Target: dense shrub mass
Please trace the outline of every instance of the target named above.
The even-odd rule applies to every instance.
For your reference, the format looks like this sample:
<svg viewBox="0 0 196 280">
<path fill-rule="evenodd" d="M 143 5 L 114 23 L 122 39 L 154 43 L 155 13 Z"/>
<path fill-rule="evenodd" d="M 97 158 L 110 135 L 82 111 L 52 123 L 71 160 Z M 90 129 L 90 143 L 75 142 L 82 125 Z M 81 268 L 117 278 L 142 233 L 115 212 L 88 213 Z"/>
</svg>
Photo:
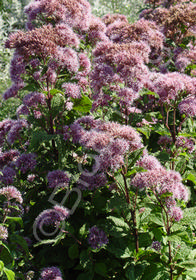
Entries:
<svg viewBox="0 0 196 280">
<path fill-rule="evenodd" d="M 11 87 L 7 89 L 3 96 L 5 100 L 12 98 L 17 98 L 19 105 L 13 117 L 0 121 L 0 214 L 0 271 L 2 279 L 37 279 L 42 280 L 81 279 L 134 279 L 140 280 L 153 279 L 196 279 L 196 241 L 195 236 L 196 208 L 195 203 L 196 165 L 195 146 L 196 126 L 194 120 L 196 113 L 196 55 L 195 51 L 196 3 L 184 1 L 146 1 L 147 8 L 141 12 L 138 22 L 130 24 L 125 16 L 120 14 L 108 14 L 100 18 L 92 15 L 90 4 L 85 0 L 36 0 L 24 8 L 27 16 L 26 30 L 11 34 L 5 44 L 7 49 L 15 49 L 10 67 Z"/>
</svg>

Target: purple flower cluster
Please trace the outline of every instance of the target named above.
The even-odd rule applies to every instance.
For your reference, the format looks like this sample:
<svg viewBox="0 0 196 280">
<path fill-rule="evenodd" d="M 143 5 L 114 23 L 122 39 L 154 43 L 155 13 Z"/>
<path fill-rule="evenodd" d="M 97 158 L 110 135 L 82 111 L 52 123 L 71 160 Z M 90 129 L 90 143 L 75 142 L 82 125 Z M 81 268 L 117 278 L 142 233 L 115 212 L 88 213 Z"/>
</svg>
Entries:
<svg viewBox="0 0 196 280">
<path fill-rule="evenodd" d="M 54 266 L 50 267 L 48 267 L 43 269 L 41 273 L 41 278 L 40 276 L 39 280 L 63 280 L 61 271 L 60 270 L 60 269 Z"/>
<path fill-rule="evenodd" d="M 162 103 L 172 104 L 171 103 L 173 99 L 173 101 L 178 100 L 180 100 L 181 94 L 184 93 L 189 97 L 185 99 L 189 105 L 187 103 L 187 110 L 192 101 L 194 104 L 192 108 L 195 106 L 195 97 L 192 96 L 196 93 L 195 92 L 196 79 L 191 77 L 187 75 L 176 72 L 171 72 L 173 73 L 159 74 L 161 73 L 155 74 L 151 74 L 151 75 L 150 79 L 151 81 L 147 87 L 158 94 L 160 99 L 158 100 Z M 181 112 L 182 113 L 184 113 L 180 106 L 185 102 L 184 100 L 180 103 L 179 108 Z M 191 113 L 191 108 L 190 111 Z"/>
<path fill-rule="evenodd" d="M 90 173 L 88 177 L 88 169 L 87 171 L 86 169 L 84 174 L 82 173 L 79 179 L 78 186 L 81 190 L 94 190 L 98 188 L 106 185 L 107 181 L 106 175 L 103 173 L 97 173 L 94 175 L 93 175 Z"/>
<path fill-rule="evenodd" d="M 92 117 L 88 116 L 87 117 L 83 117 L 74 122 L 71 126 L 71 133 L 74 142 L 78 142 L 86 148 L 95 150 L 100 154 L 95 157 L 96 162 L 99 166 L 99 170 L 105 171 L 109 169 L 116 169 L 124 164 L 124 157 L 126 153 L 131 152 L 143 147 L 140 136 L 131 126 L 121 125 L 115 122 L 105 122 L 98 120 L 94 120 Z"/>
<path fill-rule="evenodd" d="M 176 140 L 176 143 L 175 144 L 177 148 L 183 148 L 183 149 L 188 151 L 189 153 L 193 153 L 193 152 L 195 148 L 195 141 L 192 139 L 182 136 L 178 136 Z"/>
<path fill-rule="evenodd" d="M 153 241 L 151 246 L 154 250 L 159 251 L 161 250 L 161 246 L 162 247 L 160 242 L 158 241 Z"/>
<path fill-rule="evenodd" d="M 0 175 L 0 181 L 6 185 L 10 185 L 13 184 L 14 178 L 16 175 L 16 173 L 14 169 L 10 167 L 6 166 L 2 171 L 2 175 Z"/>
<path fill-rule="evenodd" d="M 22 129 L 27 127 L 28 125 L 27 121 L 24 119 L 14 120 L 6 119 L 0 122 L 0 142 L 1 146 L 7 139 L 7 142 L 10 144 L 13 144 L 17 138 L 18 138 L 20 133 Z M 7 138 L 6 137 L 7 134 Z"/>
<path fill-rule="evenodd" d="M 195 96 L 188 96 L 188 97 L 181 101 L 179 105 L 179 110 L 181 114 L 184 114 L 189 117 L 195 117 L 196 115 L 196 100 Z"/>
<path fill-rule="evenodd" d="M 36 223 L 40 230 L 41 230 L 44 225 L 47 226 L 59 226 L 59 223 L 69 217 L 69 210 L 66 208 L 62 206 L 55 205 L 53 208 L 54 209 L 48 209 L 41 212 L 36 219 Z"/>
<path fill-rule="evenodd" d="M 28 153 L 30 154 L 21 154 L 18 158 L 15 163 L 16 167 L 23 173 L 26 173 L 28 171 L 32 171 L 35 167 L 37 163 L 36 160 L 36 155 L 32 153 Z"/>
<path fill-rule="evenodd" d="M 46 102 L 46 98 L 44 94 L 42 93 L 36 92 L 32 92 L 28 94 L 23 98 L 23 104 L 27 106 L 28 107 L 37 107 L 38 105 L 39 104 L 44 105 Z"/>
<path fill-rule="evenodd" d="M 59 3 L 60 2 L 56 0 L 54 1 L 38 0 L 38 1 L 31 2 L 28 6 L 25 7 L 25 12 L 28 16 L 28 20 L 27 27 L 31 29 L 33 28 L 33 21 L 40 15 L 38 14 L 42 14 L 42 19 L 47 18 L 52 15 L 56 23 L 63 23 L 73 28 L 78 29 L 85 31 L 88 30 L 89 26 L 89 22 L 91 17 L 91 9 L 90 5 L 87 1 L 83 0 L 71 0 L 69 1 L 63 0 Z"/>
<path fill-rule="evenodd" d="M 179 221 L 182 217 L 182 210 L 178 207 L 176 207 L 176 200 L 183 200 L 186 202 L 188 199 L 188 191 L 182 183 L 182 179 L 179 173 L 174 171 L 168 171 L 162 167 L 157 169 L 150 169 L 145 172 L 137 173 L 131 181 L 131 185 L 141 190 L 148 189 L 152 189 L 156 195 L 160 196 L 164 194 L 171 194 L 171 196 L 162 199 L 167 207 L 169 215 L 176 221 Z"/>
<path fill-rule="evenodd" d="M 174 171 L 167 171 L 167 170 L 163 168 L 161 169 L 157 169 L 149 170 L 145 172 L 137 173 L 133 179 L 132 178 L 131 184 L 135 187 L 142 190 L 142 189 L 151 188 L 155 188 L 156 192 L 161 195 L 168 192 L 173 194 L 173 198 L 175 199 L 187 201 L 188 199 L 188 192 L 186 188 L 182 183 L 182 179 L 179 173 Z"/>
<path fill-rule="evenodd" d="M 17 96 L 19 90 L 24 87 L 24 83 L 21 77 L 21 75 L 25 73 L 25 65 L 24 58 L 16 52 L 13 57 L 10 67 L 10 76 L 13 83 L 11 87 L 4 93 L 3 97 L 6 101 L 9 98 Z"/>
<path fill-rule="evenodd" d="M 75 83 L 66 83 L 62 85 L 62 88 L 65 89 L 65 94 L 69 97 L 76 99 L 76 98 L 80 98 L 81 96 L 80 87 Z"/>
<path fill-rule="evenodd" d="M 88 242 L 90 246 L 94 249 L 98 249 L 107 244 L 108 244 L 109 241 L 104 231 L 100 229 L 95 226 L 94 226 L 89 229 L 89 231 Z"/>
<path fill-rule="evenodd" d="M 148 61 L 148 57 L 150 50 L 149 46 L 142 42 L 131 42 L 119 44 L 115 43 L 111 41 L 106 42 L 101 40 L 96 46 L 93 52 L 94 58 L 94 66 L 90 76 L 91 80 L 91 85 L 94 91 L 93 97 L 94 101 L 93 106 L 93 110 L 100 106 L 108 106 L 112 98 L 109 94 L 105 93 L 103 89 L 107 86 L 108 90 L 113 92 L 117 95 L 117 99 L 122 110 L 126 108 L 130 113 L 132 104 L 139 96 L 139 91 L 147 82 L 149 74 L 148 68 L 143 63 Z M 123 87 L 117 84 L 119 83 L 123 84 Z"/>
<path fill-rule="evenodd" d="M 178 68 L 180 72 L 183 72 L 187 66 L 191 64 L 195 64 L 196 62 L 196 46 L 194 46 L 191 44 L 189 44 L 187 49 L 184 50 L 177 55 L 175 63 L 176 67 Z"/>
<path fill-rule="evenodd" d="M 9 149 L 11 150 L 3 152 L 0 151 L 0 168 L 2 168 L 6 165 L 13 161 L 14 161 L 18 158 L 19 154 L 20 154 L 18 150 Z"/>
<path fill-rule="evenodd" d="M 61 170 L 55 170 L 50 172 L 49 172 L 47 176 L 48 183 L 48 187 L 51 188 L 57 188 L 55 187 L 60 186 L 67 187 L 69 183 L 69 178 L 66 172 L 65 172 Z"/>
<path fill-rule="evenodd" d="M 12 144 L 19 138 L 21 130 L 28 127 L 28 124 L 26 120 L 25 119 L 21 119 L 19 120 L 13 121 L 12 125 L 7 135 L 7 142 L 10 144 Z"/>
</svg>

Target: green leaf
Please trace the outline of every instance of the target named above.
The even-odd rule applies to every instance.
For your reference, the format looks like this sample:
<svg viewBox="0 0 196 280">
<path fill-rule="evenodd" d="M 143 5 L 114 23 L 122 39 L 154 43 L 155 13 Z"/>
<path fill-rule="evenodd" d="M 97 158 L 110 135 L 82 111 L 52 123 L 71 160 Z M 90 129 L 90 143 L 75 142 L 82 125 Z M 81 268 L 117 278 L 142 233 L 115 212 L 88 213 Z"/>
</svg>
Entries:
<svg viewBox="0 0 196 280">
<path fill-rule="evenodd" d="M 141 96 L 147 95 L 151 95 L 155 97 L 155 98 L 159 98 L 159 95 L 156 93 L 149 90 L 145 88 L 146 89 L 143 89 L 140 93 Z"/>
<path fill-rule="evenodd" d="M 151 128 L 147 126 L 143 126 L 145 127 L 137 128 L 137 132 L 138 131 L 146 136 L 147 139 L 149 139 L 151 132 Z"/>
<path fill-rule="evenodd" d="M 16 234 L 12 234 L 10 237 L 11 240 L 22 248 L 28 257 L 29 251 L 28 246 L 26 240 L 21 236 Z"/>
<path fill-rule="evenodd" d="M 73 109 L 76 111 L 78 111 L 82 113 L 86 113 L 90 112 L 90 111 L 92 107 L 92 102 L 89 98 L 88 96 L 82 95 L 83 96 L 79 99 L 72 99 L 72 101 L 74 104 Z"/>
<path fill-rule="evenodd" d="M 104 277 L 106 277 L 107 273 L 107 268 L 105 264 L 106 263 L 95 263 L 95 272 L 100 275 Z"/>
<path fill-rule="evenodd" d="M 20 224 L 21 227 L 23 227 L 23 221 L 21 217 L 8 217 L 10 216 L 6 217 L 6 219 L 7 221 L 16 223 Z"/>
<path fill-rule="evenodd" d="M 78 258 L 79 254 L 79 253 L 78 245 L 77 244 L 73 244 L 73 245 L 69 247 L 68 252 L 68 256 L 69 254 L 70 259 L 73 259 L 71 260 Z"/>
<path fill-rule="evenodd" d="M 86 235 L 88 233 L 88 229 L 87 224 L 85 224 L 80 228 L 79 233 L 82 237 Z"/>
<path fill-rule="evenodd" d="M 65 93 L 57 89 L 51 89 L 50 92 L 50 94 L 54 96 L 55 95 L 58 93 L 62 94 L 63 96 L 64 94 Z"/>
<path fill-rule="evenodd" d="M 152 240 L 153 236 L 151 232 L 143 232 L 145 233 L 140 233 L 139 236 L 139 243 L 141 247 L 146 247 L 151 245 L 152 244 Z"/>
<path fill-rule="evenodd" d="M 118 218 L 113 216 L 109 216 L 108 218 L 107 216 L 107 219 L 112 221 L 113 222 L 115 226 L 126 229 L 127 230 L 129 230 L 129 226 L 128 225 L 124 220 L 123 218 Z"/>
<path fill-rule="evenodd" d="M 51 103 L 52 116 L 54 117 L 58 115 L 61 110 L 62 112 L 63 107 L 65 103 L 65 99 L 64 96 L 63 96 L 60 94 L 56 92 L 56 95 L 53 96 Z"/>
<path fill-rule="evenodd" d="M 114 240 L 110 240 L 109 244 L 107 246 L 106 250 L 110 252 L 116 256 L 118 258 L 123 258 L 121 259 L 128 258 L 129 258 L 133 256 L 133 253 L 135 248 L 135 244 L 134 243 L 131 247 L 127 239 L 123 238 L 115 238 Z M 130 247 L 132 248 L 129 248 Z"/>
<path fill-rule="evenodd" d="M 4 268 L 4 264 L 3 261 L 0 261 L 0 272 L 2 272 Z"/>
<path fill-rule="evenodd" d="M 134 166 L 134 165 L 139 159 L 142 155 L 143 153 L 143 151 L 145 148 L 146 147 L 139 149 L 133 152 L 128 155 L 128 169 L 129 169 Z"/>
<path fill-rule="evenodd" d="M 153 214 L 151 214 L 149 219 L 150 221 L 151 222 L 155 224 L 160 226 L 164 226 L 164 225 L 161 214 L 156 213 L 158 214 L 157 215 Z"/>
<path fill-rule="evenodd" d="M 163 280 L 170 279 L 170 275 L 168 271 L 166 270 L 167 268 L 161 265 L 154 264 L 150 264 L 152 265 L 148 266 L 146 270 L 145 270 L 143 275 L 141 279 L 144 280 Z"/>
<path fill-rule="evenodd" d="M 184 272 L 182 273 L 189 276 L 193 278 L 191 279 L 196 279 L 196 270 L 194 269 L 190 269 L 192 270 L 187 270 Z M 189 279 L 190 279 L 190 278 L 189 277 Z"/>
<path fill-rule="evenodd" d="M 8 280 L 15 280 L 15 274 L 12 270 L 8 269 L 5 267 L 4 268 L 4 272 L 6 275 Z"/>
<path fill-rule="evenodd" d="M 188 180 L 192 182 L 193 182 L 194 185 L 196 185 L 196 176 L 194 174 L 190 173 L 188 175 L 184 180 Z"/>
<path fill-rule="evenodd" d="M 181 225 L 189 225 L 194 229 L 196 229 L 196 207 L 192 207 L 184 209 L 183 216 L 183 217 L 180 222 Z"/>
<path fill-rule="evenodd" d="M 37 151 L 37 150 L 43 143 L 48 142 L 54 138 L 56 136 L 54 135 L 50 135 L 46 133 L 48 132 L 41 130 L 36 130 L 35 132 L 34 130 L 31 136 L 30 145 L 30 149 L 33 150 Z"/>
<path fill-rule="evenodd" d="M 183 262 L 182 262 L 178 264 L 178 266 L 188 269 L 196 268 L 196 260 L 188 260 Z"/>
<path fill-rule="evenodd" d="M 0 242 L 0 246 L 3 246 L 6 250 L 7 248 L 7 250 L 10 254 L 10 250 L 1 240 Z"/>
</svg>

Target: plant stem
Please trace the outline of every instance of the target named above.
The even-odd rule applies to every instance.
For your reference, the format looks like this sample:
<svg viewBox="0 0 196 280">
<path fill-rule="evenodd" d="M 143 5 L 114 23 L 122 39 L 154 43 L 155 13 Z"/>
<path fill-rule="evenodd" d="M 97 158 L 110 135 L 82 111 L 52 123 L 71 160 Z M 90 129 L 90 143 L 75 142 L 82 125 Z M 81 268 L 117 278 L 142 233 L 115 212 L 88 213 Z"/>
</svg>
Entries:
<svg viewBox="0 0 196 280">
<path fill-rule="evenodd" d="M 135 198 L 135 202 L 133 204 L 133 209 L 129 210 L 131 211 L 131 216 L 133 224 L 133 232 L 135 241 L 136 253 L 138 253 L 139 249 L 139 239 L 137 226 L 136 213 L 136 205 L 137 195 Z M 125 175 L 123 171 L 121 171 L 121 173 L 123 177 L 125 188 L 126 198 L 126 202 L 127 200 L 128 205 L 131 205 L 131 203 L 128 187 Z"/>
<path fill-rule="evenodd" d="M 169 249 L 169 257 L 170 271 L 170 279 L 173 280 L 173 271 L 172 258 L 171 247 L 171 243 L 172 242 L 168 241 Z"/>
</svg>

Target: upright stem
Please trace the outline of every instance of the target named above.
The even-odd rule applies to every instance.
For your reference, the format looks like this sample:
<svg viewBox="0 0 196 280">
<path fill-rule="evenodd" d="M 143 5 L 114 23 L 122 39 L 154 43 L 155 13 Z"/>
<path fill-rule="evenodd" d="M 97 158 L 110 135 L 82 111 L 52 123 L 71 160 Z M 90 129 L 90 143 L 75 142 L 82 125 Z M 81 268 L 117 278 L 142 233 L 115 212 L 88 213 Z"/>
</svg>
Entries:
<svg viewBox="0 0 196 280">
<path fill-rule="evenodd" d="M 135 240 L 136 253 L 138 253 L 139 249 L 139 239 L 137 225 L 136 214 L 135 209 L 133 210 L 131 210 L 132 221 L 133 223 L 133 228 Z"/>
<path fill-rule="evenodd" d="M 171 243 L 172 242 L 168 241 L 169 249 L 169 257 L 170 271 L 170 279 L 173 280 L 173 272 L 172 257 L 171 247 Z"/>
<path fill-rule="evenodd" d="M 175 143 L 176 139 L 176 108 L 174 108 L 173 115 L 173 131 L 172 135 L 173 143 Z"/>
<path fill-rule="evenodd" d="M 52 96 L 50 94 L 48 90 L 48 98 L 47 102 L 49 111 L 50 112 L 49 117 L 49 133 L 53 135 L 54 133 L 53 123 L 53 119 L 51 111 L 51 100 Z M 53 146 L 55 156 L 57 161 L 58 161 L 58 150 L 56 148 L 55 142 L 53 138 L 52 140 L 52 148 Z"/>
<path fill-rule="evenodd" d="M 131 211 L 131 216 L 133 224 L 133 230 L 135 242 L 136 252 L 137 254 L 139 250 L 139 239 L 137 226 L 136 213 L 136 199 L 134 203 L 133 204 L 133 208 L 129 211 Z M 130 206 L 131 204 L 131 203 L 128 187 L 125 175 L 122 170 L 122 172 L 121 173 L 123 177 L 125 187 L 126 199 L 127 202 Z M 136 198 L 137 200 L 137 197 Z"/>
<path fill-rule="evenodd" d="M 164 215 L 163 217 L 163 220 L 166 232 L 167 232 L 167 236 L 169 237 L 171 232 L 170 231 L 171 227 L 169 218 L 167 209 L 165 207 L 163 203 L 157 194 L 154 192 L 155 195 L 159 203 L 162 208 L 163 209 L 162 214 L 163 215 L 163 211 L 165 212 L 166 216 L 166 220 L 164 219 Z M 172 263 L 173 259 L 172 256 L 171 243 L 172 242 L 168 241 L 169 253 L 169 259 L 168 264 L 170 271 L 170 280 L 173 280 L 173 272 L 174 268 Z"/>
</svg>

